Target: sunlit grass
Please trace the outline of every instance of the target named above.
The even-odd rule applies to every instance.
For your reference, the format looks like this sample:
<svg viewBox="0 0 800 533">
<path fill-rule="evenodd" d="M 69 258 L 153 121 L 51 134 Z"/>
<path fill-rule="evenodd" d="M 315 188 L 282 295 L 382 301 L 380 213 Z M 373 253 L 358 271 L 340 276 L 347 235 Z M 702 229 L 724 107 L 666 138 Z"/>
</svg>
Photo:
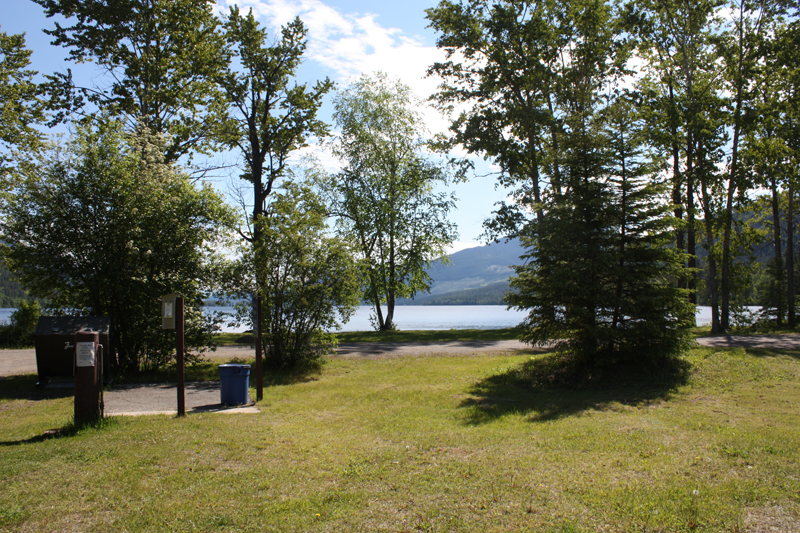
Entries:
<svg viewBox="0 0 800 533">
<path fill-rule="evenodd" d="M 0 380 L 0 531 L 553 531 L 747 531 L 753 524 L 771 524 L 779 531 L 797 530 L 800 519 L 800 359 L 777 351 L 694 349 L 686 358 L 689 374 L 639 383 L 630 380 L 573 390 L 531 385 L 525 369 L 544 354 L 498 354 L 475 357 L 409 357 L 375 360 L 332 359 L 317 375 L 271 380 L 257 415 L 193 414 L 184 419 L 159 416 L 112 419 L 99 426 L 48 439 L 44 431 L 70 425 L 72 398 L 34 391 L 35 376 Z"/>
<path fill-rule="evenodd" d="M 400 330 L 379 332 L 378 331 L 338 332 L 337 337 L 339 343 L 396 342 L 421 342 L 514 340 L 518 338 L 520 331 L 516 328 L 503 328 L 501 329 L 484 329 L 464 330 L 460 329 L 444 330 L 414 330 L 404 331 Z M 252 345 L 254 341 L 251 334 L 243 333 L 222 333 L 217 336 L 218 341 L 221 346 L 234 345 Z"/>
</svg>

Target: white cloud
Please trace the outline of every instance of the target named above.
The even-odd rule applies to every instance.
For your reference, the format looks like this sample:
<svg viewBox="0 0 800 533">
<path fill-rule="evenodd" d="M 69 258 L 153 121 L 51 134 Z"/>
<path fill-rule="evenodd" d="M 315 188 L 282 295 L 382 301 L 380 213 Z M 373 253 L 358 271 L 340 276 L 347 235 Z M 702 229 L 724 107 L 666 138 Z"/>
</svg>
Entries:
<svg viewBox="0 0 800 533">
<path fill-rule="evenodd" d="M 382 26 L 374 13 L 342 13 L 318 0 L 219 0 L 226 7 L 237 3 L 243 12 L 252 8 L 255 16 L 276 36 L 281 26 L 300 16 L 308 30 L 308 47 L 305 60 L 315 62 L 322 73 L 321 77 L 328 75 L 337 82 L 345 84 L 360 75 L 382 71 L 410 86 L 416 95 L 423 101 L 437 90 L 438 78 L 426 78 L 427 68 L 435 61 L 444 60 L 444 53 L 434 46 L 428 46 L 417 38 L 406 35 L 401 29 Z M 433 109 L 423 111 L 428 129 L 434 133 L 446 131 L 449 122 Z"/>
</svg>

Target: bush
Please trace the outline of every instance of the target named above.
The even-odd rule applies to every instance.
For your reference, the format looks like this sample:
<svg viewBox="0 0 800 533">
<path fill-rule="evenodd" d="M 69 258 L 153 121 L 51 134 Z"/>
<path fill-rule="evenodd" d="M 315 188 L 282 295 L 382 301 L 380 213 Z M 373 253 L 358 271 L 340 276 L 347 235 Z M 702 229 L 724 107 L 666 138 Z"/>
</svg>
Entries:
<svg viewBox="0 0 800 533">
<path fill-rule="evenodd" d="M 112 324 L 112 342 L 124 373 L 154 368 L 168 362 L 174 354 L 174 337 L 160 329 L 159 304 L 162 295 L 181 292 L 187 299 L 186 346 L 202 346 L 210 329 L 204 320 L 189 313 L 189 304 L 203 300 L 203 283 L 210 278 L 208 259 L 214 252 L 215 242 L 233 221 L 233 212 L 209 186 L 197 187 L 181 169 L 163 160 L 166 138 L 143 131 L 126 131 L 121 122 L 103 116 L 97 123 L 79 126 L 72 140 L 60 148 L 40 154 L 39 160 L 24 168 L 18 185 L 7 197 L 0 229 L 2 240 L 0 251 L 7 266 L 33 296 L 47 300 L 56 312 L 67 315 L 109 316 Z"/>
<path fill-rule="evenodd" d="M 325 236 L 325 211 L 318 199 L 311 191 L 289 183 L 284 193 L 276 195 L 270 206 L 262 228 L 263 244 L 257 256 L 256 268 L 262 281 L 263 314 L 267 365 L 277 369 L 306 369 L 314 365 L 335 346 L 336 338 L 330 331 L 338 329 L 337 316 L 346 321 L 359 304 L 360 288 L 356 265 L 350 252 L 340 239 Z"/>
<path fill-rule="evenodd" d="M 7 347 L 28 347 L 34 345 L 34 337 L 35 331 L 41 312 L 41 308 L 37 301 L 22 301 L 17 309 L 11 315 L 10 320 L 10 324 L 0 327 L 0 345 Z"/>
</svg>

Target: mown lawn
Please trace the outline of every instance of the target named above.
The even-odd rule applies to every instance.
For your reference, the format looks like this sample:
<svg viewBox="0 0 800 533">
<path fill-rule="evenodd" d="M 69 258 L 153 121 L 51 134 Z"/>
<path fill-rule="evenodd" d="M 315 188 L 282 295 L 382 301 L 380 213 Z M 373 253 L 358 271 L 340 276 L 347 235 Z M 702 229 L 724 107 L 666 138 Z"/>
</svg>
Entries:
<svg viewBox="0 0 800 533">
<path fill-rule="evenodd" d="M 380 332 L 376 331 L 365 331 L 343 332 L 337 333 L 337 339 L 339 343 L 390 342 L 428 342 L 516 340 L 521 332 L 516 328 L 500 328 L 502 329 L 444 330 L 400 330 Z M 221 333 L 216 336 L 219 346 L 238 345 L 251 345 L 254 341 L 252 334 L 238 333 Z"/>
<path fill-rule="evenodd" d="M 547 532 L 640 531 L 800 531 L 800 355 L 767 351 L 696 349 L 686 357 L 692 368 L 688 378 L 645 387 L 628 381 L 580 391 L 537 390 L 518 381 L 519 369 L 542 354 L 333 360 L 317 375 L 268 387 L 258 415 L 197 414 L 181 419 L 159 416 L 110 419 L 98 427 L 48 437 L 47 429 L 68 427 L 72 411 L 72 397 L 32 391 L 35 376 L 0 379 L 0 531 L 200 531 L 204 532 L 265 531 L 543 531 Z"/>
</svg>

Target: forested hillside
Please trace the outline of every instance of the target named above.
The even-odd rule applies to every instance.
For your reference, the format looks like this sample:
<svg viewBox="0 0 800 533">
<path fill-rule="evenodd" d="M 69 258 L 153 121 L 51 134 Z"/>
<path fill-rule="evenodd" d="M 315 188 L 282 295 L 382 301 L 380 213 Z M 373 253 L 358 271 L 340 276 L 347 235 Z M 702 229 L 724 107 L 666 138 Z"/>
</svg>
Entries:
<svg viewBox="0 0 800 533">
<path fill-rule="evenodd" d="M 5 308 L 11 308 L 18 307 L 20 302 L 26 300 L 32 300 L 22 286 L 5 267 L 0 266 L 0 307 Z"/>
<path fill-rule="evenodd" d="M 460 251 L 451 255 L 448 264 L 437 263 L 428 268 L 427 272 L 433 280 L 430 292 L 418 294 L 413 300 L 402 300 L 397 303 L 404 305 L 502 305 L 505 292 L 509 289 L 508 280 L 514 273 L 512 266 L 520 264 L 523 251 L 518 239 L 508 240 Z"/>
</svg>

